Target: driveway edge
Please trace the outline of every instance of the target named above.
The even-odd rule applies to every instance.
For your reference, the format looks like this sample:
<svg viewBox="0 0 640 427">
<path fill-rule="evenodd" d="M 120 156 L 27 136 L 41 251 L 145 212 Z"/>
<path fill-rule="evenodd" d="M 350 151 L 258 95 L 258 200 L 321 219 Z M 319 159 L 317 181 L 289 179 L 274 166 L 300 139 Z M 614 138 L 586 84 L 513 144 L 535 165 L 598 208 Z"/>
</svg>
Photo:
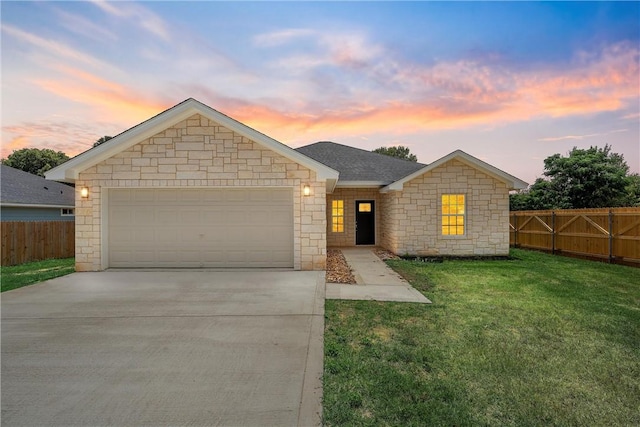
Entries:
<svg viewBox="0 0 640 427">
<path fill-rule="evenodd" d="M 326 286 L 326 272 L 322 272 L 318 274 L 314 302 L 313 312 L 311 319 L 308 347 L 301 397 L 298 419 L 298 426 L 322 426 L 322 401 L 323 391 L 322 384 L 324 347 L 324 310 Z"/>
</svg>

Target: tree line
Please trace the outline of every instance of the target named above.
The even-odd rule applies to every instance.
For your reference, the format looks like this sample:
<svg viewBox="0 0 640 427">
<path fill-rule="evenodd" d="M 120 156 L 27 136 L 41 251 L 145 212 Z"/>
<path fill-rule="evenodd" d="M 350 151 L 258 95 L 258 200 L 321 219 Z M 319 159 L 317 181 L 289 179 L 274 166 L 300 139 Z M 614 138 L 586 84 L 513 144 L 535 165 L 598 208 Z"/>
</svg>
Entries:
<svg viewBox="0 0 640 427">
<path fill-rule="evenodd" d="M 636 173 L 630 173 L 629 167 L 621 154 L 612 152 L 608 144 L 601 148 L 593 146 L 587 149 L 574 148 L 565 156 L 555 154 L 544 159 L 544 175 L 526 189 L 510 195 L 510 210 L 542 210 L 640 206 L 640 176 Z"/>
</svg>

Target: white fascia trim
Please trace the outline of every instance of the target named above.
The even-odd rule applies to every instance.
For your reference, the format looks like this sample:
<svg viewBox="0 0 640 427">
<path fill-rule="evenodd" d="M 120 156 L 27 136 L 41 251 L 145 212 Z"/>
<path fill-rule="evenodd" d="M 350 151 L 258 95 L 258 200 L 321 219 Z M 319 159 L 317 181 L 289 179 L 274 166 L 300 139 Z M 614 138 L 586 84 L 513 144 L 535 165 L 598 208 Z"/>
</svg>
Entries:
<svg viewBox="0 0 640 427">
<path fill-rule="evenodd" d="M 493 166 L 464 152 L 460 150 L 457 150 L 437 160 L 423 168 L 381 189 L 380 192 L 385 193 L 391 191 L 402 191 L 404 183 L 408 182 L 417 177 L 434 169 L 451 160 L 456 159 L 471 167 L 479 170 L 506 184 L 510 190 L 525 189 L 529 184 Z"/>
<path fill-rule="evenodd" d="M 76 207 L 73 205 L 57 205 L 35 204 L 31 204 L 9 203 L 0 203 L 0 207 L 13 207 L 36 208 L 61 208 L 65 209 L 70 208 L 72 209 Z"/>
<path fill-rule="evenodd" d="M 339 181 L 335 188 L 380 188 L 385 186 L 388 182 L 376 181 L 349 181 L 341 182 Z"/>
<path fill-rule="evenodd" d="M 188 118 L 195 114 L 199 114 L 283 156 L 316 172 L 318 180 L 338 179 L 338 172 L 247 126 L 209 107 L 195 99 L 191 98 L 126 131 L 109 141 L 82 153 L 61 165 L 45 173 L 45 179 L 66 182 L 75 182 L 80 172 L 123 151 L 140 142 Z"/>
</svg>

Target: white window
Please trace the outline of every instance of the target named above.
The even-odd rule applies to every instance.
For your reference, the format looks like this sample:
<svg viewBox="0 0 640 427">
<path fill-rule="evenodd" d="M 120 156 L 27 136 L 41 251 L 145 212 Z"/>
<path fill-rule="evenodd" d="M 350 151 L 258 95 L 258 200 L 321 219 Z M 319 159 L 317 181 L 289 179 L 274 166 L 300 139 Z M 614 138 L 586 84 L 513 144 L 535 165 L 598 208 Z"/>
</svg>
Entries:
<svg viewBox="0 0 640 427">
<path fill-rule="evenodd" d="M 336 233 L 340 233 L 344 232 L 344 200 L 332 200 L 332 232 Z"/>
<path fill-rule="evenodd" d="M 61 216 L 74 216 L 75 214 L 74 209 L 72 208 L 62 208 L 61 211 Z"/>
<path fill-rule="evenodd" d="M 444 194 L 441 199 L 442 203 L 442 235 L 465 235 L 465 230 L 466 214 L 465 207 L 466 203 L 464 194 Z"/>
</svg>

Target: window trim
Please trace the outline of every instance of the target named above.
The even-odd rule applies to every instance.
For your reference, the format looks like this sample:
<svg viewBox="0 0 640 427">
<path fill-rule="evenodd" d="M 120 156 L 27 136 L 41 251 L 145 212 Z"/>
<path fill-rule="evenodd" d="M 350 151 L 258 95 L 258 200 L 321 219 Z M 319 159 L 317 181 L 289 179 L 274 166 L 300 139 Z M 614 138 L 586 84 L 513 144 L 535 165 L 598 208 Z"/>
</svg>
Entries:
<svg viewBox="0 0 640 427">
<path fill-rule="evenodd" d="M 61 208 L 60 213 L 61 211 L 61 216 L 65 217 L 66 216 L 75 216 L 75 208 Z M 65 214 L 65 211 L 69 211 L 67 212 Z"/>
<path fill-rule="evenodd" d="M 331 233 L 345 233 L 345 228 L 344 199 L 333 199 L 331 205 Z"/>
<path fill-rule="evenodd" d="M 467 194 L 462 192 L 455 193 L 444 193 L 440 194 L 439 212 L 440 224 L 440 236 L 446 238 L 461 238 L 467 236 L 468 226 L 468 199 Z M 443 211 L 444 206 L 443 197 L 446 196 L 464 196 L 464 209 L 463 213 L 455 213 L 453 214 L 449 213 L 445 214 Z M 462 217 L 463 221 L 462 224 L 463 232 L 459 234 L 444 234 L 444 226 L 445 228 L 444 217 L 451 218 L 455 218 Z M 457 232 L 458 223 L 453 226 L 447 223 L 446 228 L 447 226 L 451 232 L 452 227 Z M 458 206 L 457 201 L 454 206 Z"/>
</svg>

